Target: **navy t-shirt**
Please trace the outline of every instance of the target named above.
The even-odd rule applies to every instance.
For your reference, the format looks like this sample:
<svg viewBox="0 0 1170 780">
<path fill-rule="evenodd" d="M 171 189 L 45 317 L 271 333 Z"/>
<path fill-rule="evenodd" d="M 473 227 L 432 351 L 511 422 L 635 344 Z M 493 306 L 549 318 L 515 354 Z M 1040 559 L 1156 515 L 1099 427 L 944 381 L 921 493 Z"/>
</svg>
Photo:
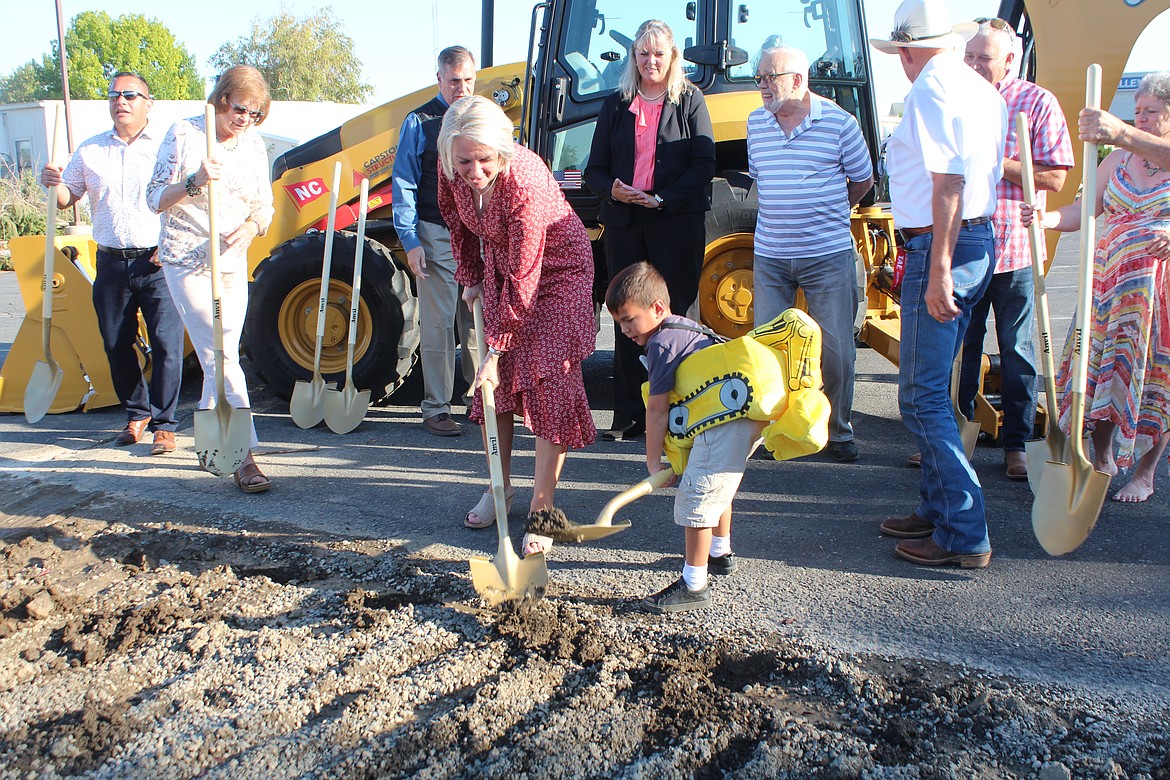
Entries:
<svg viewBox="0 0 1170 780">
<path fill-rule="evenodd" d="M 676 315 L 668 315 L 660 325 L 658 330 L 650 338 L 645 347 L 645 363 L 648 373 L 650 395 L 658 395 L 667 393 L 674 388 L 676 368 L 689 355 L 715 343 L 709 336 L 690 329 L 702 326 L 687 318 Z M 668 323 L 680 323 L 688 327 L 667 327 Z"/>
</svg>

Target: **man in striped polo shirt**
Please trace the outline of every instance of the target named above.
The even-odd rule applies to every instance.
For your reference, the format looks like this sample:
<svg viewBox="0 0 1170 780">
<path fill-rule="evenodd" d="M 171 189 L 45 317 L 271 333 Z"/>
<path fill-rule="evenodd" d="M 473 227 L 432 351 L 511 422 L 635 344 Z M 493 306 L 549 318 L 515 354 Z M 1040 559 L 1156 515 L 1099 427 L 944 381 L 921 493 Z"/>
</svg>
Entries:
<svg viewBox="0 0 1170 780">
<path fill-rule="evenodd" d="M 856 119 L 834 103 L 808 91 L 809 57 L 797 48 L 765 45 L 758 57 L 755 80 L 760 89 L 764 105 L 749 115 L 747 137 L 749 173 L 757 182 L 759 213 L 754 239 L 754 323 L 766 323 L 793 304 L 798 287 L 804 291 L 809 313 L 823 329 L 822 367 L 826 392 L 832 407 L 827 455 L 842 463 L 859 459 L 851 422 L 855 377 L 854 325 L 858 304 L 855 248 L 850 231 L 850 211 L 872 187 L 873 177 L 869 153 Z"/>
<path fill-rule="evenodd" d="M 997 89 L 1006 101 L 1009 119 L 1004 161 L 1004 175 L 997 187 L 997 202 L 993 223 L 996 245 L 996 266 L 984 297 L 974 306 L 964 342 L 959 397 L 960 410 L 972 420 L 979 381 L 988 312 L 994 308 L 996 333 L 1001 361 L 1002 441 L 1006 477 L 1015 480 L 1028 479 L 1024 443 L 1032 437 L 1036 405 L 1036 368 L 1034 358 L 1034 309 L 1031 253 L 1026 230 L 1020 220 L 1020 204 L 1024 197 L 1014 116 L 1023 111 L 1030 119 L 1030 140 L 1035 166 L 1036 205 L 1043 209 L 1047 191 L 1059 192 L 1074 161 L 1066 120 L 1054 95 L 1044 88 L 1012 75 L 1018 69 L 1014 49 L 1016 34 L 1003 19 L 977 19 L 978 33 L 966 44 L 965 62 Z M 1044 255 L 1044 234 L 1040 233 L 1040 249 Z"/>
</svg>

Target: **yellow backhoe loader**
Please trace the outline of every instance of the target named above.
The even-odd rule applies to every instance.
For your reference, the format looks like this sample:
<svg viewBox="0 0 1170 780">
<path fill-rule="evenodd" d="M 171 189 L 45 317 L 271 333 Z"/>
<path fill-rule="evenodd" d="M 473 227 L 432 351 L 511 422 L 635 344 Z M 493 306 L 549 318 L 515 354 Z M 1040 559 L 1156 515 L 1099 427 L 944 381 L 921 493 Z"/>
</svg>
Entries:
<svg viewBox="0 0 1170 780">
<path fill-rule="evenodd" d="M 752 233 L 757 209 L 753 182 L 746 174 L 746 116 L 760 104 L 750 58 L 772 34 L 810 53 L 812 88 L 856 115 L 877 164 L 881 141 L 862 0 L 770 0 L 753 3 L 724 0 L 648 0 L 633 7 L 628 0 L 546 0 L 531 11 L 529 61 L 481 69 L 476 91 L 497 101 L 515 121 L 519 139 L 545 159 L 594 239 L 598 301 L 606 281 L 597 198 L 581 184 L 600 101 L 616 88 L 632 36 L 645 18 L 666 20 L 684 50 L 686 74 L 705 93 L 717 143 L 717 169 L 699 299 L 702 320 L 721 334 L 735 336 L 752 329 Z M 254 241 L 248 256 L 254 281 L 243 343 L 253 369 L 273 391 L 288 398 L 298 380 L 308 381 L 313 374 L 321 270 L 333 163 L 343 164 L 320 373 L 328 381 L 340 381 L 345 369 L 351 293 L 357 198 L 362 178 L 368 179 L 370 196 L 353 371 L 358 388 L 372 389 L 372 402 L 385 401 L 410 373 L 419 339 L 413 284 L 391 221 L 390 184 L 399 127 L 406 114 L 433 97 L 434 85 L 369 111 L 280 157 L 272 170 L 276 215 L 267 235 Z M 1090 61 L 1104 66 L 1104 105 L 1108 105 L 1134 42 L 1152 18 L 1170 6 L 1170 0 L 1003 0 L 999 13 L 1023 36 L 1028 75 L 1057 94 L 1073 128 L 1083 99 L 1083 74 Z M 66 378 L 51 413 L 116 404 L 89 299 L 93 249 L 85 238 L 62 236 L 57 247 L 76 252 L 76 264 L 58 261 L 60 279 L 54 283 L 53 354 L 59 355 Z M 866 310 L 859 312 L 860 339 L 897 363 L 899 327 L 898 305 L 890 290 L 894 245 L 891 214 L 879 204 L 863 203 L 852 217 Z M 44 240 L 14 240 L 12 248 L 26 310 L 26 319 L 0 374 L 0 411 L 20 411 L 25 381 L 40 353 L 40 287 Z M 976 405 L 983 431 L 995 436 L 1000 425 L 991 381 Z M 1074 187 L 1049 199 L 1054 206 L 1071 201 Z"/>
</svg>

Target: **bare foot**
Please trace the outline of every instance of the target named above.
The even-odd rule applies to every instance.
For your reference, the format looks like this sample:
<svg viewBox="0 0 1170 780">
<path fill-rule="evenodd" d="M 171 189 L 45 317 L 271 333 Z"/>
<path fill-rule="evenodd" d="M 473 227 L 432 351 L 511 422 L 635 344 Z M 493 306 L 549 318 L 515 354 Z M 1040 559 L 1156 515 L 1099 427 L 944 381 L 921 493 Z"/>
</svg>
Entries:
<svg viewBox="0 0 1170 780">
<path fill-rule="evenodd" d="M 1106 474 L 1112 477 L 1118 475 L 1118 468 L 1115 462 L 1112 458 L 1109 458 L 1106 462 L 1094 461 L 1094 469 L 1099 472 Z"/>
<path fill-rule="evenodd" d="M 1134 478 L 1126 485 L 1115 493 L 1112 498 L 1115 501 L 1127 503 L 1136 503 L 1145 502 L 1154 493 L 1153 478 L 1135 474 Z"/>
</svg>

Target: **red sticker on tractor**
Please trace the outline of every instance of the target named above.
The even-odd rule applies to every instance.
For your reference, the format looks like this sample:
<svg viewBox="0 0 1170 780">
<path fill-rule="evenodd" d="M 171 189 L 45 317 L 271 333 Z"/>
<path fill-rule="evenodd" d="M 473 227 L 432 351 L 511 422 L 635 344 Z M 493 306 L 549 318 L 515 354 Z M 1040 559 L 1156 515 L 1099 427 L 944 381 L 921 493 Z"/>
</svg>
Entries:
<svg viewBox="0 0 1170 780">
<path fill-rule="evenodd" d="M 299 211 L 306 205 L 330 191 L 321 177 L 315 179 L 283 186 Z"/>
</svg>

